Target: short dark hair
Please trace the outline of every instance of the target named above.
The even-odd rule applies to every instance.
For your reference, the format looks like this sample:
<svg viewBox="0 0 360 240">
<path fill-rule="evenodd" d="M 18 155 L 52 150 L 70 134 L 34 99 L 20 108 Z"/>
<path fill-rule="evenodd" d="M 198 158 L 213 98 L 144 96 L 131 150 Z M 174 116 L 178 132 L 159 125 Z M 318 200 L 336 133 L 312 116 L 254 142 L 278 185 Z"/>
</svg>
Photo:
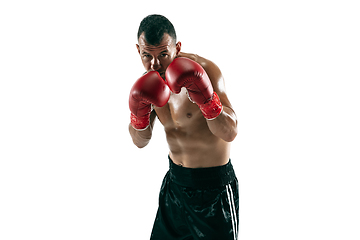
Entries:
<svg viewBox="0 0 360 240">
<path fill-rule="evenodd" d="M 165 33 L 169 34 L 173 39 L 176 44 L 176 33 L 174 27 L 170 21 L 165 17 L 161 15 L 154 14 L 146 17 L 141 21 L 138 31 L 138 36 L 137 34 L 138 40 L 142 33 L 144 33 L 145 41 L 149 44 L 154 46 L 159 45 Z"/>
</svg>

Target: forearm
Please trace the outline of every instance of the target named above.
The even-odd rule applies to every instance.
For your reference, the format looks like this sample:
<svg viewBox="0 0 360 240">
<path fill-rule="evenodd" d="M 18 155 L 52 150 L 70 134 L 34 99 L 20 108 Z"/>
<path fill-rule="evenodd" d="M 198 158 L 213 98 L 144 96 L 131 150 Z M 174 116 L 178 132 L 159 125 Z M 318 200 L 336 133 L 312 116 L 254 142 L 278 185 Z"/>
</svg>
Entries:
<svg viewBox="0 0 360 240">
<path fill-rule="evenodd" d="M 154 110 L 150 116 L 150 123 L 148 127 L 144 130 L 139 130 L 141 131 L 134 129 L 129 123 L 129 132 L 132 138 L 133 142 L 138 148 L 142 148 L 146 146 L 149 142 L 151 140 L 155 117 L 156 115 Z"/>
<path fill-rule="evenodd" d="M 138 148 L 142 148 L 146 146 L 149 142 L 151 138 L 152 134 L 152 129 L 151 131 L 150 126 L 145 130 L 141 131 L 135 130 L 129 123 L 129 132 L 132 138 L 133 142 Z"/>
<path fill-rule="evenodd" d="M 216 118 L 212 120 L 207 120 L 207 123 L 210 130 L 214 135 L 224 140 L 225 141 L 230 142 L 234 140 L 237 134 L 237 120 L 236 116 L 234 112 L 231 108 L 223 106 L 223 110 L 221 114 Z"/>
</svg>

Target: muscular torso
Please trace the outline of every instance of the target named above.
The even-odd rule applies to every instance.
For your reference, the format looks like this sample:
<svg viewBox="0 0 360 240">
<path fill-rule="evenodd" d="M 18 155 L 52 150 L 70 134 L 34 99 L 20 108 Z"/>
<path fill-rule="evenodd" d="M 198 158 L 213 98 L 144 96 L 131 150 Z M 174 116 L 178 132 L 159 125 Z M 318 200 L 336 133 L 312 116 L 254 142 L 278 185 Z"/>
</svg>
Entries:
<svg viewBox="0 0 360 240">
<path fill-rule="evenodd" d="M 211 167 L 223 165 L 228 162 L 230 153 L 230 143 L 223 140 L 215 136 L 209 129 L 207 122 L 203 116 L 198 106 L 190 101 L 187 95 L 185 87 L 181 89 L 183 90 L 178 94 L 171 93 L 170 99 L 165 106 L 160 108 L 155 107 L 155 111 L 159 120 L 163 124 L 167 140 L 170 150 L 170 158 L 177 164 L 186 167 L 194 168 L 205 167 Z M 196 55 L 180 53 L 182 57 L 187 57 L 198 62 L 200 64 L 206 60 Z"/>
</svg>

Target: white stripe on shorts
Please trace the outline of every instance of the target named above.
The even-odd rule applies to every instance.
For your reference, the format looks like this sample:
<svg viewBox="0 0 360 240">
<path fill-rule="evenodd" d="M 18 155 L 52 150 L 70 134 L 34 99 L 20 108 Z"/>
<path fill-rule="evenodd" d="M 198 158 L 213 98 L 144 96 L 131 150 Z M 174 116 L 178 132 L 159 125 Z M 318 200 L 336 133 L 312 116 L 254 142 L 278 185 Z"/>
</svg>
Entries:
<svg viewBox="0 0 360 240">
<path fill-rule="evenodd" d="M 226 184 L 227 195 L 228 201 L 229 201 L 231 217 L 232 222 L 232 226 L 234 238 L 234 240 L 238 239 L 237 238 L 238 231 L 237 227 L 237 221 L 236 208 L 235 208 L 233 192 L 230 184 L 228 184 L 227 186 Z"/>
</svg>

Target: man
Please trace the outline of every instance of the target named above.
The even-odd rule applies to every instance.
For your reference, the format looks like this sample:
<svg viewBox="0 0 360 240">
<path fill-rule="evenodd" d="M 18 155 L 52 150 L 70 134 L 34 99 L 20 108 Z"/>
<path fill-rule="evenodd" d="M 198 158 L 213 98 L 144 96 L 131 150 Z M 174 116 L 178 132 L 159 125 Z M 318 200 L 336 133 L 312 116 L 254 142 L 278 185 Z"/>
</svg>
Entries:
<svg viewBox="0 0 360 240">
<path fill-rule="evenodd" d="M 135 145 L 140 148 L 145 147 L 150 141 L 156 116 L 164 127 L 169 147 L 169 160 L 170 168 L 164 179 L 160 192 L 158 210 L 151 236 L 152 240 L 193 239 L 214 239 L 218 240 L 237 239 L 238 218 L 238 183 L 230 159 L 230 143 L 237 136 L 237 121 L 235 113 L 226 94 L 222 75 L 219 69 L 213 62 L 194 54 L 181 53 L 181 42 L 176 42 L 176 35 L 174 27 L 168 19 L 160 15 L 150 15 L 142 20 L 138 32 L 138 43 L 136 47 L 147 72 L 137 80 L 131 90 L 129 101 L 131 113 L 131 122 L 129 126 L 129 131 Z"/>
</svg>

